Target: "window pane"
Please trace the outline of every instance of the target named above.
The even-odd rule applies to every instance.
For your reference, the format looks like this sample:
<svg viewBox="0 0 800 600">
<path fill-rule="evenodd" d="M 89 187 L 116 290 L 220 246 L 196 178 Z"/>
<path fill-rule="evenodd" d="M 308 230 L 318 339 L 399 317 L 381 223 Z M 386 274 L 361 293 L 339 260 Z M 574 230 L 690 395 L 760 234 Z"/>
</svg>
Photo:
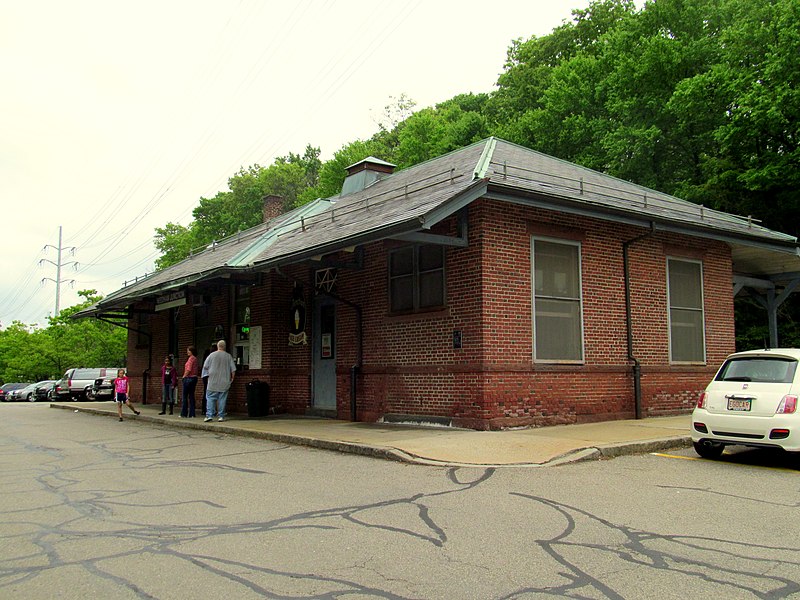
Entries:
<svg viewBox="0 0 800 600">
<path fill-rule="evenodd" d="M 682 362 L 704 362 L 703 327 L 703 311 L 679 309 L 671 309 L 670 313 L 671 341 L 672 360 Z"/>
<path fill-rule="evenodd" d="M 444 279 L 442 269 L 428 273 L 420 274 L 419 279 L 419 302 L 421 308 L 426 308 L 444 305 Z"/>
<path fill-rule="evenodd" d="M 413 309 L 413 276 L 409 276 L 393 278 L 390 283 L 390 307 L 391 311 L 404 311 Z"/>
<path fill-rule="evenodd" d="M 717 381 L 729 381 L 779 383 L 792 383 L 798 364 L 796 360 L 779 358 L 748 357 L 732 359 L 724 364 L 716 378 Z"/>
<path fill-rule="evenodd" d="M 668 260 L 670 307 L 702 309 L 701 264 L 675 260 Z"/>
<path fill-rule="evenodd" d="M 419 247 L 419 271 L 422 272 L 443 268 L 443 247 L 427 245 Z"/>
<path fill-rule="evenodd" d="M 582 353 L 580 311 L 580 303 L 576 301 L 550 300 L 536 298 L 535 303 L 535 350 L 537 359 L 566 360 L 582 360 Z"/>
<path fill-rule="evenodd" d="M 407 275 L 413 273 L 413 248 L 410 247 L 392 252 L 390 256 L 390 276 Z"/>
<path fill-rule="evenodd" d="M 578 255 L 579 247 L 574 245 L 549 242 L 536 240 L 534 244 L 535 291 L 537 295 L 552 297 L 579 299 L 579 264 Z"/>
</svg>

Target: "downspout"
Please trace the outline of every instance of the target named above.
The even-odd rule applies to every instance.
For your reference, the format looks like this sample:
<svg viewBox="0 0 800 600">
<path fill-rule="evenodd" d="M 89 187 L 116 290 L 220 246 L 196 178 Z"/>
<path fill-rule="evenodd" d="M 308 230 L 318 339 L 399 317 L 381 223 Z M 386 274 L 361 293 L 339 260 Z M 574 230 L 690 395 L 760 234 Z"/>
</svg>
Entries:
<svg viewBox="0 0 800 600">
<path fill-rule="evenodd" d="M 147 404 L 147 390 L 149 374 L 152 367 L 152 337 L 151 333 L 124 325 L 115 322 L 97 315 L 95 318 L 100 321 L 146 336 L 148 339 L 148 367 L 142 372 L 142 404 Z"/>
<path fill-rule="evenodd" d="M 650 236 L 655 232 L 655 228 L 654 223 L 651 223 L 651 229 L 646 233 L 629 240 L 623 243 L 623 262 L 625 293 L 626 319 L 627 341 L 627 359 L 633 362 L 634 397 L 635 419 L 641 419 L 642 406 L 641 379 L 641 365 L 634 353 L 633 344 L 633 335 L 632 312 L 631 289 L 629 262 L 629 248 L 632 244 Z"/>
</svg>

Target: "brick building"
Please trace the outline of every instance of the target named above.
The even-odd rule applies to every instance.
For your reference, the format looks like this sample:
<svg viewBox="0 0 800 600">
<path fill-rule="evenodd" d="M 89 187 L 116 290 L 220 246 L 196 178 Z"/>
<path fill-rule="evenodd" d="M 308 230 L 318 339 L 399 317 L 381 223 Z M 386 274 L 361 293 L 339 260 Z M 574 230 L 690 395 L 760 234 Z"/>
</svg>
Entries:
<svg viewBox="0 0 800 600">
<path fill-rule="evenodd" d="M 371 158 L 352 166 L 341 194 L 280 215 L 280 198 L 265 197 L 265 224 L 218 243 L 176 265 L 120 289 L 82 314 L 116 321 L 129 328 L 128 373 L 150 403 L 159 400 L 159 366 L 168 352 L 183 360 L 188 345 L 204 349 L 218 339 L 225 339 L 240 368 L 229 398 L 229 411 L 246 413 L 246 385 L 253 379 L 269 383 L 271 411 L 368 421 L 424 418 L 479 429 L 630 418 L 687 411 L 725 356 L 734 350 L 733 296 L 742 289 L 761 291 L 773 325 L 778 304 L 797 284 L 798 250 L 795 238 L 759 226 L 751 220 L 714 211 L 493 138 L 394 174 L 389 163 Z"/>
</svg>

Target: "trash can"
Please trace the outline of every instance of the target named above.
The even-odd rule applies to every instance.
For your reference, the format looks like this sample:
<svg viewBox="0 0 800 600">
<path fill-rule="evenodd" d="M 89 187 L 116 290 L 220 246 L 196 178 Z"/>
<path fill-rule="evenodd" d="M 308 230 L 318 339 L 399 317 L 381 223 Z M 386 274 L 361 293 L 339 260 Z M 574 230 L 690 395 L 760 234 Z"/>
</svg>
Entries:
<svg viewBox="0 0 800 600">
<path fill-rule="evenodd" d="M 249 417 L 260 417 L 269 415 L 269 384 L 258 380 L 254 380 L 246 383 L 246 398 L 248 414 Z"/>
</svg>

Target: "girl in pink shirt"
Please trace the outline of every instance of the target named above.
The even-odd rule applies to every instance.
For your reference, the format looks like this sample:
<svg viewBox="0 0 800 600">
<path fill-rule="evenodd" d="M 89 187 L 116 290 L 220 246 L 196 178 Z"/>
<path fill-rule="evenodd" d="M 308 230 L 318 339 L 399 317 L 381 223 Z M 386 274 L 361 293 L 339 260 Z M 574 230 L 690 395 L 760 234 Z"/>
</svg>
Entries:
<svg viewBox="0 0 800 600">
<path fill-rule="evenodd" d="M 119 418 L 119 421 L 123 421 L 122 412 L 122 405 L 126 404 L 135 415 L 141 414 L 133 406 L 130 401 L 129 394 L 129 380 L 124 369 L 119 369 L 117 378 L 114 381 L 114 388 Z"/>
</svg>

